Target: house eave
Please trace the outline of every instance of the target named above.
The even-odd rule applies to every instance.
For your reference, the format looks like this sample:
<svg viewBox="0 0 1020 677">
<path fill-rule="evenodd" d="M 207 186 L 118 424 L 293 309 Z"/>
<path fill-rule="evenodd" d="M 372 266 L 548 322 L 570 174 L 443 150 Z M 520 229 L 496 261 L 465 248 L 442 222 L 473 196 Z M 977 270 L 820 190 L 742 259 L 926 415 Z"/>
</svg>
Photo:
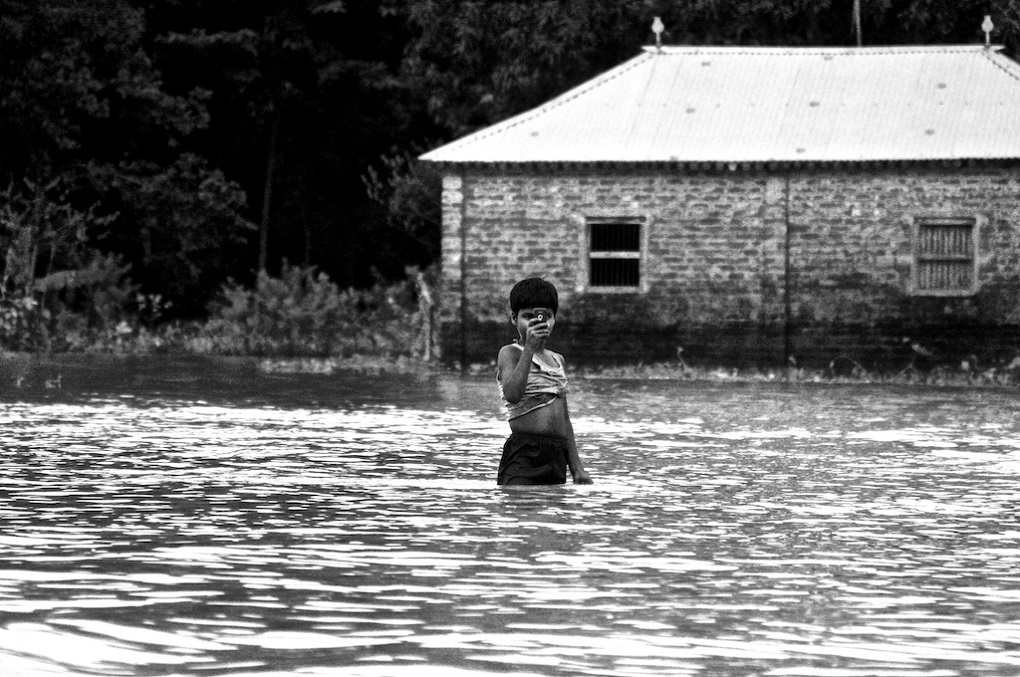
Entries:
<svg viewBox="0 0 1020 677">
<path fill-rule="evenodd" d="M 658 170 L 719 173 L 732 172 L 748 173 L 813 169 L 843 169 L 854 170 L 880 168 L 903 168 L 932 167 L 953 168 L 987 166 L 1007 166 L 1020 165 L 1020 157 L 995 158 L 912 159 L 850 160 L 788 160 L 766 161 L 685 161 L 679 160 L 657 161 L 517 161 L 448 161 L 421 159 L 444 171 L 467 170 L 548 172 L 574 170 Z"/>
</svg>

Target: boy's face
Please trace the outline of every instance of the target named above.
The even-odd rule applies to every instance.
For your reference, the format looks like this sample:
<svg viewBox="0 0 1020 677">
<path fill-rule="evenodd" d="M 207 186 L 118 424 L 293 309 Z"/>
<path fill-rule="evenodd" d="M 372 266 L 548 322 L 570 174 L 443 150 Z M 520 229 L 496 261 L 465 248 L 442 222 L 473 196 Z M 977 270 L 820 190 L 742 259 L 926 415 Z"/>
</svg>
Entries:
<svg viewBox="0 0 1020 677">
<path fill-rule="evenodd" d="M 520 337 L 524 340 L 529 325 L 536 324 L 547 323 L 551 332 L 555 322 L 555 314 L 551 309 L 540 307 L 533 308 L 522 308 L 513 319 Z"/>
</svg>

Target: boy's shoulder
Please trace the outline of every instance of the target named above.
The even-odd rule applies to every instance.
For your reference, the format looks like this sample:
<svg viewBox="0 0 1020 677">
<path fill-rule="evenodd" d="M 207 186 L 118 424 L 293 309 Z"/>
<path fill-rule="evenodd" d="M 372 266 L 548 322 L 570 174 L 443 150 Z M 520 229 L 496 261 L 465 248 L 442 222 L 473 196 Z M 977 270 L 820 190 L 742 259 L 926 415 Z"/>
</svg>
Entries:
<svg viewBox="0 0 1020 677">
<path fill-rule="evenodd" d="M 516 361 L 523 352 L 522 347 L 516 343 L 509 343 L 500 348 L 497 359 L 501 360 L 505 358 L 509 358 Z"/>
</svg>

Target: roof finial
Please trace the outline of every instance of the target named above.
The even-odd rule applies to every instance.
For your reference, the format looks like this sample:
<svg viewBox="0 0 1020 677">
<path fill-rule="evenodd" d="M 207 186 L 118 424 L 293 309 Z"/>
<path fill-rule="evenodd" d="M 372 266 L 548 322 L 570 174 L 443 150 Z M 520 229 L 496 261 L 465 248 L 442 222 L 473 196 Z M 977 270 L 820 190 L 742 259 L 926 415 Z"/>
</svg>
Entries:
<svg viewBox="0 0 1020 677">
<path fill-rule="evenodd" d="M 985 33 L 985 47 L 988 48 L 990 47 L 990 34 L 994 28 L 994 24 L 993 23 L 990 15 L 985 15 L 981 28 Z"/>
<path fill-rule="evenodd" d="M 654 19 L 652 26 L 652 30 L 655 34 L 656 38 L 656 44 L 657 48 L 661 50 L 661 35 L 664 30 L 664 25 L 660 17 L 656 16 Z"/>
</svg>

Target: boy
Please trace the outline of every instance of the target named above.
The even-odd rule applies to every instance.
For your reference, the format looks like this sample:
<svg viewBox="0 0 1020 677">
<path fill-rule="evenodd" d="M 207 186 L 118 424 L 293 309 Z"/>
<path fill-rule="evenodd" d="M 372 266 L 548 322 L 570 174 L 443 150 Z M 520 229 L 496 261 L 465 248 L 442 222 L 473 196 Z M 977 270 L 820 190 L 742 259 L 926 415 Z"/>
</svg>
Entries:
<svg viewBox="0 0 1020 677">
<path fill-rule="evenodd" d="M 505 405 L 512 434 L 505 443 L 497 477 L 497 485 L 512 485 L 564 484 L 566 480 L 566 469 L 570 470 L 575 484 L 593 484 L 580 461 L 566 404 L 567 383 L 562 356 L 546 348 L 545 344 L 555 325 L 555 315 L 558 309 L 558 296 L 554 285 L 540 278 L 530 278 L 518 282 L 510 292 L 511 319 L 519 335 L 518 341 L 502 347 L 498 355 L 497 376 L 501 397 Z"/>
</svg>

